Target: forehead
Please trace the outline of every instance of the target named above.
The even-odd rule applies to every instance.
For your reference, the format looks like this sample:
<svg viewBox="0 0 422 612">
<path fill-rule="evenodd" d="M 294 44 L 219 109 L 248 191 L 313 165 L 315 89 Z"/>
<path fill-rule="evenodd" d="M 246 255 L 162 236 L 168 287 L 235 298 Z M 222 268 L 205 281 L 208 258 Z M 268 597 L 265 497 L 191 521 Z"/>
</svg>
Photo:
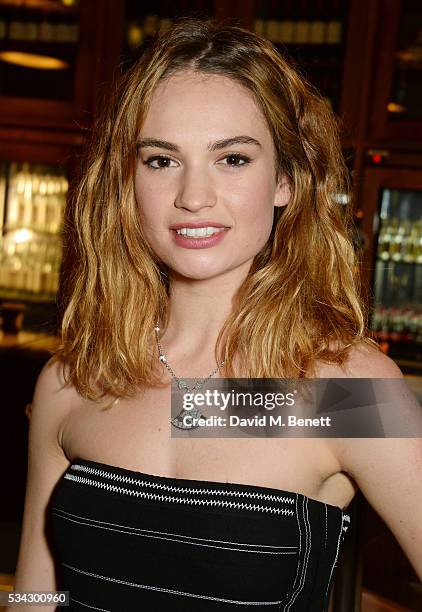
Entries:
<svg viewBox="0 0 422 612">
<path fill-rule="evenodd" d="M 265 118 L 251 92 L 231 78 L 221 75 L 212 75 L 188 71 L 178 73 L 159 83 L 153 93 L 151 101 L 141 132 L 146 135 L 168 137 L 172 134 L 183 136 L 185 140 L 191 136 L 217 137 L 244 133 L 257 138 L 263 145 L 270 144 L 271 138 Z"/>
</svg>

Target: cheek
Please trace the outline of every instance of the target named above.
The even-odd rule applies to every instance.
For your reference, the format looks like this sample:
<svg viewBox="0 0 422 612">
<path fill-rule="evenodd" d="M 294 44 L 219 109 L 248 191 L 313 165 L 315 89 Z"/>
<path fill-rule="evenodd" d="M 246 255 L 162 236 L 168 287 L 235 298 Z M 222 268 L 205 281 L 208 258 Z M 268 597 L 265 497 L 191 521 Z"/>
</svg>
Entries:
<svg viewBox="0 0 422 612">
<path fill-rule="evenodd" d="M 264 246 L 268 240 L 270 236 L 273 222 L 273 218 L 270 212 L 266 210 L 265 214 L 261 210 L 259 221 L 256 221 L 252 227 L 252 238 L 256 247 L 260 248 Z"/>
<path fill-rule="evenodd" d="M 160 219 L 159 208 L 160 200 L 155 193 L 144 185 L 142 186 L 135 184 L 135 198 L 140 216 L 143 221 L 150 226 L 156 225 L 158 220 Z"/>
<path fill-rule="evenodd" d="M 264 186 L 261 183 L 243 194 L 238 206 L 239 216 L 239 221 L 242 225 L 244 230 L 250 237 L 251 242 L 255 244 L 267 239 L 270 234 L 272 226 L 274 213 L 273 198 L 272 192 Z"/>
</svg>

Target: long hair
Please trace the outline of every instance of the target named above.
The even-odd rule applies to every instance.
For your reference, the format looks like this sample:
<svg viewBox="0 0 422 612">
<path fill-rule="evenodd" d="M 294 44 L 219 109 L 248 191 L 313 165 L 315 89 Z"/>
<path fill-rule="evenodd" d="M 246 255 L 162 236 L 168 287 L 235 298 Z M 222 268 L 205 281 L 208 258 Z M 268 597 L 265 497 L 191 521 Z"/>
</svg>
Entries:
<svg viewBox="0 0 422 612">
<path fill-rule="evenodd" d="M 137 139 L 157 84 L 176 73 L 187 69 L 210 75 L 227 75 L 252 93 L 268 124 L 276 152 L 276 177 L 287 176 L 292 194 L 287 206 L 275 208 L 273 228 L 267 244 L 255 257 L 247 277 L 236 292 L 233 309 L 221 329 L 214 349 L 216 362 L 225 361 L 222 376 L 239 377 L 232 364 L 235 355 L 242 365 L 242 378 L 299 378 L 311 376 L 316 360 L 342 365 L 351 346 L 360 341 L 379 346 L 366 336 L 367 316 L 360 294 L 359 262 L 351 239 L 352 217 L 350 204 L 339 204 L 340 196 L 351 196 L 350 182 L 341 149 L 338 122 L 329 103 L 268 40 L 241 27 L 182 17 L 169 31 L 159 33 L 123 78 L 92 133 L 90 152 L 66 213 L 65 242 L 72 251 L 72 266 L 64 276 L 61 301 L 61 346 L 55 355 L 66 363 L 67 379 L 85 398 L 97 400 L 107 395 L 130 398 L 141 385 L 160 385 L 153 329 L 158 319 L 165 328 L 169 312 L 168 270 L 150 248 L 143 232 L 134 191 Z"/>
</svg>

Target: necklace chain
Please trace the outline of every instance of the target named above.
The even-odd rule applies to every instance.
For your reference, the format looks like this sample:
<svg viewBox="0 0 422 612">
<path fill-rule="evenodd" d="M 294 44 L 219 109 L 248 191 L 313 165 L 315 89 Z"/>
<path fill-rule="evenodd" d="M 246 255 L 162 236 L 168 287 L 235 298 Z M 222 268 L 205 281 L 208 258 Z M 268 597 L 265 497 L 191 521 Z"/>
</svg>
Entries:
<svg viewBox="0 0 422 612">
<path fill-rule="evenodd" d="M 191 391 L 202 388 L 205 382 L 217 373 L 222 366 L 224 365 L 225 361 L 223 361 L 205 378 L 197 380 L 192 388 L 188 388 L 186 381 L 177 377 L 170 365 L 167 361 L 167 357 L 163 352 L 161 344 L 160 345 L 159 334 L 160 328 L 158 322 L 154 328 L 159 355 L 159 359 L 164 365 L 171 375 L 176 381 L 179 389 L 187 391 Z"/>
<path fill-rule="evenodd" d="M 211 372 L 206 378 L 197 380 L 192 388 L 189 388 L 186 381 L 177 377 L 173 370 L 167 361 L 167 358 L 162 349 L 159 338 L 160 328 L 158 322 L 154 328 L 159 355 L 159 359 L 164 365 L 171 375 L 176 381 L 179 389 L 190 392 L 202 388 L 205 382 L 209 379 L 224 365 L 224 361 Z M 200 425 L 188 424 L 185 423 L 185 417 L 188 415 L 197 419 L 204 417 L 197 408 L 189 411 L 183 408 L 179 414 L 170 421 L 175 428 L 186 430 L 195 429 Z"/>
</svg>

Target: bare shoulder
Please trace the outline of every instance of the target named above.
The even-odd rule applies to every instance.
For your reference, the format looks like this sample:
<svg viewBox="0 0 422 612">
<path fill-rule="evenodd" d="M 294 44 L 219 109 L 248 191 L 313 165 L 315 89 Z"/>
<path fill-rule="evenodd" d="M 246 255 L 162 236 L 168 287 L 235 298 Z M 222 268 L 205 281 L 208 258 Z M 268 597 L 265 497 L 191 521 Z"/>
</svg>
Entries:
<svg viewBox="0 0 422 612">
<path fill-rule="evenodd" d="M 422 438 L 330 438 L 327 442 L 337 459 L 342 471 L 350 475 L 370 504 L 391 529 L 421 579 L 422 579 L 422 534 L 419 518 L 422 507 L 422 481 L 420 477 L 422 462 Z M 350 349 L 347 360 L 342 367 L 323 364 L 318 371 L 318 377 L 323 378 L 337 377 L 403 379 L 403 386 L 397 386 L 397 397 L 392 397 L 399 419 L 413 400 L 410 393 L 405 392 L 406 383 L 403 374 L 394 361 L 378 349 L 363 341 Z"/>
<path fill-rule="evenodd" d="M 403 378 L 403 374 L 400 369 L 394 361 L 380 350 L 363 342 L 361 342 L 350 350 L 349 360 L 346 365 L 348 372 L 348 377 L 365 378 Z"/>
<path fill-rule="evenodd" d="M 361 341 L 350 348 L 345 363 L 341 366 L 334 364 L 318 363 L 316 367 L 316 378 L 403 378 L 403 374 L 395 362 L 378 348 L 365 342 Z"/>
<path fill-rule="evenodd" d="M 37 379 L 35 391 L 37 398 L 56 393 L 63 393 L 66 386 L 64 375 L 64 365 L 54 354 L 44 365 L 39 374 Z"/>
<path fill-rule="evenodd" d="M 64 420 L 77 401 L 78 395 L 72 384 L 67 384 L 65 378 L 66 368 L 61 360 L 58 359 L 53 355 L 44 365 L 39 374 L 36 383 L 30 408 L 30 417 L 32 429 L 39 430 L 41 427 L 47 435 L 51 446 L 56 446 L 59 450 L 59 433 Z"/>
<path fill-rule="evenodd" d="M 316 370 L 317 378 L 391 378 L 404 379 L 403 373 L 393 360 L 375 346 L 362 341 L 350 348 L 345 363 L 341 366 L 334 364 L 318 363 Z M 344 471 L 349 472 L 352 476 L 354 457 L 362 459 L 365 455 L 365 451 L 372 454 L 373 445 L 367 443 L 370 439 L 350 438 L 332 438 L 327 441 Z M 384 447 L 388 441 L 383 440 Z"/>
<path fill-rule="evenodd" d="M 31 404 L 32 411 L 37 410 L 49 410 L 52 405 L 57 407 L 55 411 L 59 411 L 61 407 L 69 406 L 74 399 L 75 393 L 73 386 L 66 383 L 65 376 L 66 368 L 61 360 L 56 358 L 54 354 L 44 365 L 39 374 L 37 379 Z"/>
</svg>

